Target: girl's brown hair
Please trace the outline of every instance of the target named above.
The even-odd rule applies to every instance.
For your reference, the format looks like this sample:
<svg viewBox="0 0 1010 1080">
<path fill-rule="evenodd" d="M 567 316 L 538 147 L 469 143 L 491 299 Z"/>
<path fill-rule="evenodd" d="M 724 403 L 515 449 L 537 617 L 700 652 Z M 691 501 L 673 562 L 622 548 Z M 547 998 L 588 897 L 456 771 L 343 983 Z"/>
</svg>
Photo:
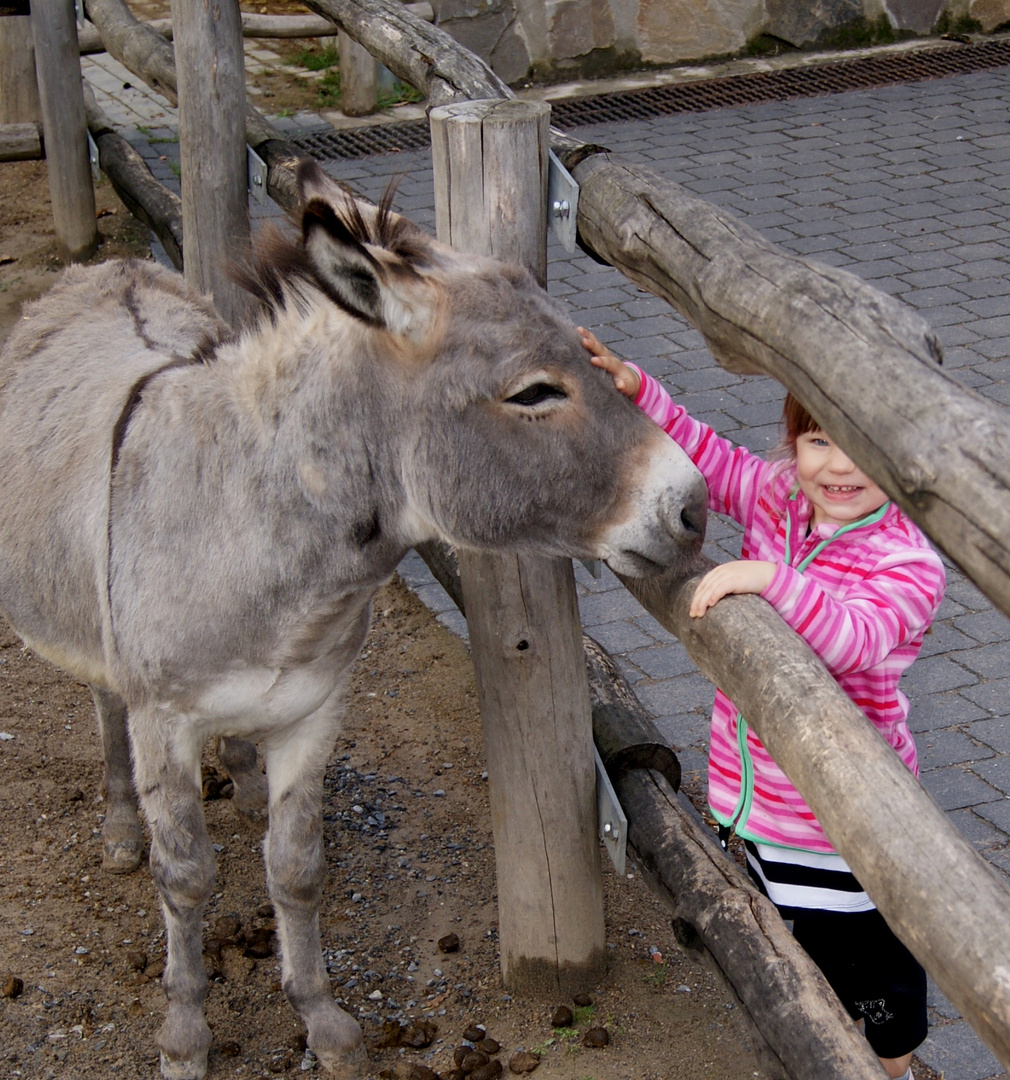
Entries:
<svg viewBox="0 0 1010 1080">
<path fill-rule="evenodd" d="M 796 442 L 799 436 L 821 430 L 821 426 L 814 418 L 803 404 L 790 391 L 785 398 L 782 415 L 784 430 L 783 439 L 775 454 L 776 457 L 783 457 L 794 459 L 796 455 Z"/>
</svg>

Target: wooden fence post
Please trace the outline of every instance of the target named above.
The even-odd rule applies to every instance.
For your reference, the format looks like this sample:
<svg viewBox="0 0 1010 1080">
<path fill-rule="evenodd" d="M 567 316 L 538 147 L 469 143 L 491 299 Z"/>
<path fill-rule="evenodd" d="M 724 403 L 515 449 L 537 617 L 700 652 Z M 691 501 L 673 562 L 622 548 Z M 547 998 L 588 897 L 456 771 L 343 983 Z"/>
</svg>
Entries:
<svg viewBox="0 0 1010 1080">
<path fill-rule="evenodd" d="M 252 311 L 249 296 L 229 279 L 225 266 L 229 256 L 240 256 L 250 241 L 247 186 L 246 111 L 243 40 L 238 0 L 172 0 L 171 8 L 173 24 L 179 104 L 179 133 L 183 210 L 184 272 L 187 283 L 199 291 L 211 293 L 221 316 L 235 326 Z"/>
<path fill-rule="evenodd" d="M 0 15 L 0 124 L 17 124 L 37 122 L 41 120 L 41 107 L 36 76 L 31 21 L 28 11 L 28 4 L 24 2 L 23 9 L 18 6 L 13 7 L 14 14 Z"/>
<path fill-rule="evenodd" d="M 589 987 L 603 970 L 605 945 L 590 702 L 572 568 L 569 560 L 459 553 L 458 557 L 481 707 L 496 855 L 501 966 L 506 987 L 528 993 L 569 993 Z M 549 107 L 542 103 L 480 101 L 438 107 L 431 112 L 437 235 L 458 249 L 505 258 L 529 267 L 543 281 L 546 270 L 546 209 Z"/>
<path fill-rule="evenodd" d="M 365 48 L 341 30 L 338 35 L 340 82 L 340 108 L 346 116 L 365 116 L 377 110 L 377 83 L 375 58 Z"/>
<path fill-rule="evenodd" d="M 95 200 L 88 153 L 86 121 L 74 9 L 71 0 L 52 0 L 32 5 L 31 22 L 43 126 L 49 185 L 56 235 L 65 256 L 74 261 L 84 261 L 96 250 L 98 242 Z"/>
</svg>

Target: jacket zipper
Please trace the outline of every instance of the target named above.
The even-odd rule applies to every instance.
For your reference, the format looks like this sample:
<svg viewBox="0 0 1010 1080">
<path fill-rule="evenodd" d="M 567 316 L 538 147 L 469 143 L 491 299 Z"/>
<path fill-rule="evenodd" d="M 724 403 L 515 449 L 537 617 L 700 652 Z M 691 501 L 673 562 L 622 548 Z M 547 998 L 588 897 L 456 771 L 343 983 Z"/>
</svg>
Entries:
<svg viewBox="0 0 1010 1080">
<path fill-rule="evenodd" d="M 738 710 L 737 715 L 737 742 L 741 765 L 741 788 L 738 802 L 726 825 L 733 831 L 739 833 L 740 828 L 745 826 L 752 808 L 754 793 L 754 767 L 747 743 L 748 723 Z M 887 511 L 891 501 L 887 501 L 877 510 L 857 521 L 841 527 L 829 537 L 817 544 L 809 554 L 800 561 L 796 568 L 798 573 L 802 573 L 822 550 L 837 537 L 860 526 L 878 523 Z M 787 508 L 786 517 L 784 561 L 789 565 L 791 561 L 790 543 L 791 517 Z"/>
</svg>

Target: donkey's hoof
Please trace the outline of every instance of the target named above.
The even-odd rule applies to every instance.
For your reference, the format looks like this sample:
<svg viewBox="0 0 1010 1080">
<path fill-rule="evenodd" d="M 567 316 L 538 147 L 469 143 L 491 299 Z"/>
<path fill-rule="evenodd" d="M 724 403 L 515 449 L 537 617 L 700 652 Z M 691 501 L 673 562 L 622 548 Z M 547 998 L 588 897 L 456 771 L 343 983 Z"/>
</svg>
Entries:
<svg viewBox="0 0 1010 1080">
<path fill-rule="evenodd" d="M 103 870 L 117 874 L 131 873 L 139 867 L 143 858 L 144 842 L 143 833 L 138 823 L 128 824 L 107 821 L 102 830 L 103 860 Z"/>
<path fill-rule="evenodd" d="M 204 1050 L 195 1057 L 184 1061 L 171 1059 L 162 1051 L 160 1057 L 160 1070 L 164 1080 L 202 1080 L 207 1071 L 207 1063 L 208 1051 Z"/>
<path fill-rule="evenodd" d="M 363 1045 L 359 1044 L 356 1048 L 350 1051 L 324 1051 L 320 1048 L 313 1048 L 313 1052 L 326 1072 L 339 1080 L 359 1080 L 366 1075 L 368 1063 L 367 1055 Z"/>
</svg>

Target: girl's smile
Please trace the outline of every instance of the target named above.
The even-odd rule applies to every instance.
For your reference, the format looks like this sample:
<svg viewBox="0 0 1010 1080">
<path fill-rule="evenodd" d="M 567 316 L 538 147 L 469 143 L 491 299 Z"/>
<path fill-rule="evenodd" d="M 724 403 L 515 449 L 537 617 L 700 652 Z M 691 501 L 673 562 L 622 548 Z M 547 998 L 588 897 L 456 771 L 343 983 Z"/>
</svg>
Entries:
<svg viewBox="0 0 1010 1080">
<path fill-rule="evenodd" d="M 816 430 L 798 436 L 796 442 L 796 462 L 799 485 L 813 507 L 812 525 L 831 524 L 840 526 L 857 521 L 871 513 L 887 501 L 887 495 L 850 460 L 830 439 L 823 431 Z"/>
</svg>

